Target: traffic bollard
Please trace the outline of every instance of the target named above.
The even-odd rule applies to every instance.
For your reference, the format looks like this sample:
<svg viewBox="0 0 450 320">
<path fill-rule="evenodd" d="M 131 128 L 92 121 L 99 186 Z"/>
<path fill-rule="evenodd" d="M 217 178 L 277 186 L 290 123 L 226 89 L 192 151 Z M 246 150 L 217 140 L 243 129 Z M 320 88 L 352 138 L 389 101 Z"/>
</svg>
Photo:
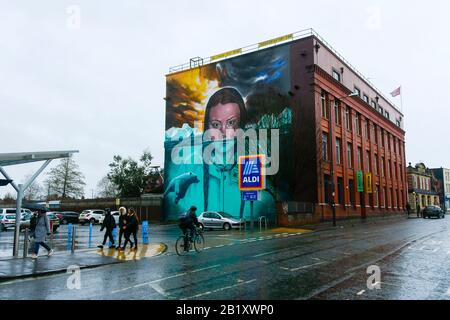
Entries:
<svg viewBox="0 0 450 320">
<path fill-rule="evenodd" d="M 149 244 L 149 225 L 148 221 L 143 221 L 142 224 L 142 243 L 145 244 Z"/>
<path fill-rule="evenodd" d="M 75 226 L 73 226 L 72 235 L 71 251 L 72 255 L 75 251 L 76 237 L 76 230 Z"/>
<path fill-rule="evenodd" d="M 68 230 L 67 245 L 67 249 L 71 248 L 72 239 L 73 231 L 73 225 L 71 224 L 68 225 Z"/>
<path fill-rule="evenodd" d="M 93 227 L 92 222 L 91 224 L 90 222 L 89 229 L 89 234 L 88 247 L 91 248 L 92 246 L 93 229 Z"/>
<path fill-rule="evenodd" d="M 29 229 L 27 228 L 24 233 L 24 239 L 23 254 L 23 258 L 26 258 L 28 256 L 28 252 L 29 236 Z"/>
<path fill-rule="evenodd" d="M 114 243 L 117 243 L 117 232 L 118 234 L 117 229 L 118 231 L 117 227 L 113 229 L 112 232 L 113 237 L 114 241 Z M 109 247 L 111 247 L 113 245 L 110 239 L 109 243 Z"/>
</svg>

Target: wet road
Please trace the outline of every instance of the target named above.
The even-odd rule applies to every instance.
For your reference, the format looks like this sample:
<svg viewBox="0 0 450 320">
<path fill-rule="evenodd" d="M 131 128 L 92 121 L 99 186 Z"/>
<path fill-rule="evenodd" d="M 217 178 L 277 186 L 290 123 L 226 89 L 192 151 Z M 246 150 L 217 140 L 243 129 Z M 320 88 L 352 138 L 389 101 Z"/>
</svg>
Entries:
<svg viewBox="0 0 450 320">
<path fill-rule="evenodd" d="M 450 216 L 445 219 L 401 219 L 362 224 L 331 230 L 298 235 L 291 234 L 242 242 L 231 242 L 227 245 L 211 248 L 198 254 L 192 253 L 181 258 L 171 252 L 157 257 L 81 271 L 81 289 L 67 289 L 68 274 L 64 274 L 0 283 L 0 299 L 232 299 L 420 299 L 450 299 L 450 259 Z M 368 278 L 367 266 L 377 265 L 381 271 L 381 289 L 368 290 L 366 282 Z M 216 237 L 222 234 L 206 233 L 206 240 Z"/>
</svg>

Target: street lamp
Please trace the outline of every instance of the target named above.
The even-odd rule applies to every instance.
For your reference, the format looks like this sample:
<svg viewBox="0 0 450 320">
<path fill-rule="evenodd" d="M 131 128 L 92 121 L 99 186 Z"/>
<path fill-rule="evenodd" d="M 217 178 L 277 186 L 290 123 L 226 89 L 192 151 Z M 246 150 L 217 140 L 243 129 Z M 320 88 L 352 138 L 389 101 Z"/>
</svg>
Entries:
<svg viewBox="0 0 450 320">
<path fill-rule="evenodd" d="M 336 227 L 336 215 L 335 192 L 335 184 L 334 179 L 335 181 L 334 172 L 334 164 L 333 153 L 334 143 L 333 126 L 331 114 L 332 114 L 332 107 L 331 102 L 335 100 L 341 100 L 352 97 L 358 96 L 358 92 L 354 92 L 352 93 L 347 95 L 339 98 L 335 98 L 335 99 L 329 101 L 329 106 L 330 110 L 329 115 L 329 131 L 331 151 L 330 154 L 331 166 L 330 173 L 331 179 L 332 201 L 331 205 L 332 207 L 332 211 L 333 227 Z"/>
</svg>

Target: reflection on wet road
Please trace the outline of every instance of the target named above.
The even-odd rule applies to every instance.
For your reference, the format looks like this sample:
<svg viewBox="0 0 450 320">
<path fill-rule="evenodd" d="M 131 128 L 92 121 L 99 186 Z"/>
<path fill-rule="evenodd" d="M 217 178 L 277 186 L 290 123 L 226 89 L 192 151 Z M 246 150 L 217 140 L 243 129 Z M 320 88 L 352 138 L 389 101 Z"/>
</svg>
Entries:
<svg viewBox="0 0 450 320">
<path fill-rule="evenodd" d="M 32 279 L 12 281 L 0 284 L 0 299 L 244 299 L 449 299 L 448 291 L 450 286 L 450 219 L 412 219 L 400 218 L 373 223 L 359 224 L 333 230 L 309 233 L 282 232 L 255 236 L 251 241 L 242 241 L 238 233 L 205 232 L 207 245 L 218 242 L 220 238 L 229 238 L 232 245 L 216 245 L 198 254 L 194 252 L 182 257 L 173 254 L 173 244 L 163 240 L 163 235 L 155 240 L 167 243 L 169 251 L 161 256 L 81 271 L 81 290 L 69 290 L 66 284 L 68 275 L 64 274 Z M 380 289 L 369 290 L 367 268 L 374 265 L 381 269 Z M 174 230 L 169 239 L 175 239 L 176 234 Z"/>
</svg>

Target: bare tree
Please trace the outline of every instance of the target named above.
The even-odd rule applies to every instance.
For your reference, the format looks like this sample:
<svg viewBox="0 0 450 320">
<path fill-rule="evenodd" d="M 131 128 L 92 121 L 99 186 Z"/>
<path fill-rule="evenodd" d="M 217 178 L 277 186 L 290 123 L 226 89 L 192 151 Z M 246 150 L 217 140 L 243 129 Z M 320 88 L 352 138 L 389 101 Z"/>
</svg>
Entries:
<svg viewBox="0 0 450 320">
<path fill-rule="evenodd" d="M 41 198 L 44 195 L 43 188 L 37 181 L 34 181 L 26 190 L 24 194 L 24 199 L 29 201 L 32 200 L 37 200 Z M 25 178 L 24 180 L 27 181 L 32 175 L 33 174 L 28 174 Z"/>
<path fill-rule="evenodd" d="M 107 177 L 109 176 L 105 176 L 98 182 L 97 187 L 97 193 L 98 197 L 103 198 L 112 198 L 117 196 L 118 194 L 118 189 L 116 185 Z"/>
<path fill-rule="evenodd" d="M 67 157 L 69 158 L 62 159 L 58 165 L 50 170 L 48 177 L 45 183 L 47 187 L 47 194 L 56 194 L 62 198 L 80 198 L 84 196 L 84 188 L 85 184 L 84 179 L 84 175 L 79 171 L 79 167 L 72 157 Z"/>
</svg>

